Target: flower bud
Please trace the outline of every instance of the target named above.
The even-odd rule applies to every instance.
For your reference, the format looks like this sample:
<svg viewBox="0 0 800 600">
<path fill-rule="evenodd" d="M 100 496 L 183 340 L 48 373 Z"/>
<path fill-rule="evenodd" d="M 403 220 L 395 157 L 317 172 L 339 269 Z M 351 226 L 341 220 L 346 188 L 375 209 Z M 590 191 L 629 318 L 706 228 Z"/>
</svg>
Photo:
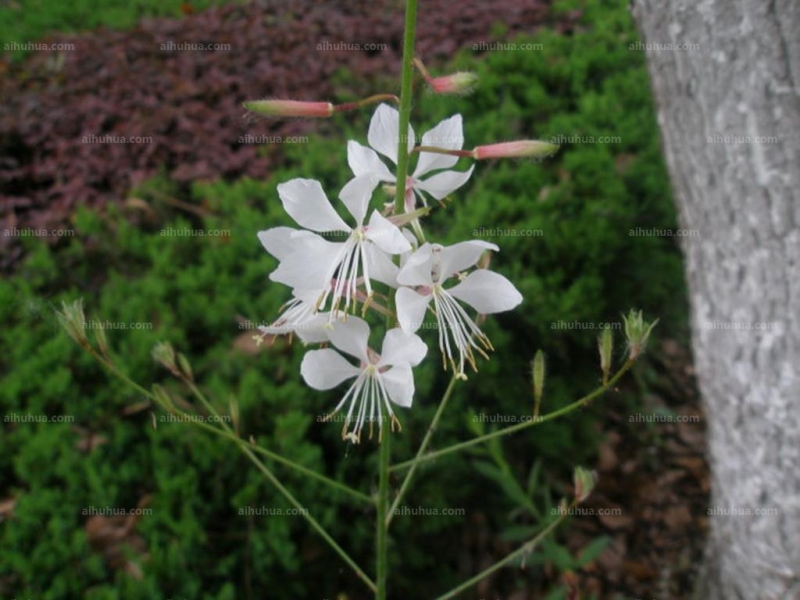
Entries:
<svg viewBox="0 0 800 600">
<path fill-rule="evenodd" d="M 266 116 L 285 117 L 330 117 L 334 111 L 334 105 L 328 102 L 312 102 L 288 100 L 258 100 L 245 102 L 244 107 L 254 113 Z"/>
<path fill-rule="evenodd" d="M 174 350 L 170 344 L 166 342 L 159 342 L 154 348 L 152 352 L 153 358 L 177 377 L 181 377 L 181 373 L 177 367 L 175 361 L 176 358 Z"/>
<path fill-rule="evenodd" d="M 183 354 L 179 353 L 177 355 L 178 363 L 182 372 L 186 377 L 190 381 L 194 381 L 192 369 L 190 364 L 187 358 Z"/>
<path fill-rule="evenodd" d="M 153 395 L 158 403 L 169 412 L 172 412 L 176 410 L 172 400 L 162 386 L 153 383 L 152 387 L 152 391 Z"/>
<path fill-rule="evenodd" d="M 607 383 L 610 370 L 613 352 L 613 334 L 610 326 L 606 325 L 601 335 L 598 339 L 598 345 L 600 356 L 601 369 L 603 374 L 603 381 L 604 385 Z"/>
<path fill-rule="evenodd" d="M 538 415 L 538 408 L 542 399 L 545 376 L 545 358 L 542 350 L 538 350 L 532 362 L 533 378 L 533 387 L 536 409 L 535 411 Z"/>
<path fill-rule="evenodd" d="M 59 323 L 65 330 L 70 337 L 84 348 L 89 348 L 89 343 L 85 332 L 86 326 L 86 322 L 82 304 L 82 298 L 70 304 L 62 301 L 62 310 L 55 312 Z"/>
<path fill-rule="evenodd" d="M 597 478 L 595 473 L 579 466 L 575 468 L 574 475 L 574 479 L 575 497 L 578 502 L 585 500 L 591 493 L 596 484 Z"/>
<path fill-rule="evenodd" d="M 434 93 L 449 95 L 464 95 L 473 91 L 478 81 L 478 76 L 470 72 L 458 72 L 450 75 L 427 79 L 428 84 Z"/>
<path fill-rule="evenodd" d="M 643 352 L 650 334 L 654 326 L 658 323 L 659 319 L 650 324 L 644 321 L 641 310 L 637 312 L 631 309 L 627 317 L 623 315 L 625 327 L 625 332 L 629 348 L 629 360 L 635 360 Z"/>
<path fill-rule="evenodd" d="M 475 147 L 472 152 L 472 156 L 477 160 L 497 158 L 506 158 L 529 157 L 540 158 L 548 156 L 552 154 L 557 150 L 559 146 L 545 142 L 530 140 L 523 140 L 519 141 L 507 142 Z"/>
</svg>

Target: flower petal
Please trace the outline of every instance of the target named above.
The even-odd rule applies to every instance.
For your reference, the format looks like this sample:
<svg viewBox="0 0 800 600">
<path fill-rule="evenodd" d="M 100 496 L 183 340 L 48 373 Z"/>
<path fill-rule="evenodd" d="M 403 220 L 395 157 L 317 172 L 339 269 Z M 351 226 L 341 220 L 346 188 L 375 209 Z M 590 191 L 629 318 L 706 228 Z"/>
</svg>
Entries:
<svg viewBox="0 0 800 600">
<path fill-rule="evenodd" d="M 510 310 L 522 303 L 523 297 L 510 281 L 500 274 L 484 269 L 476 269 L 465 280 L 447 291 L 452 296 L 475 308 L 480 314 L 491 314 Z"/>
<path fill-rule="evenodd" d="M 383 216 L 377 210 L 372 213 L 366 233 L 366 238 L 375 244 L 378 248 L 392 255 L 405 253 L 411 250 L 411 245 L 408 240 L 404 237 L 400 229 Z"/>
<path fill-rule="evenodd" d="M 416 332 L 421 326 L 424 320 L 426 310 L 433 296 L 420 294 L 408 288 L 399 288 L 396 294 L 396 305 L 398 318 L 398 322 L 403 331 L 410 333 Z"/>
<path fill-rule="evenodd" d="M 371 147 L 388 158 L 394 163 L 397 164 L 397 152 L 399 137 L 399 112 L 385 104 L 380 104 L 376 110 L 371 120 L 368 135 L 368 142 Z M 408 152 L 410 153 L 414 146 L 415 140 L 413 129 L 409 123 L 408 134 Z"/>
<path fill-rule="evenodd" d="M 381 379 L 390 399 L 396 404 L 403 407 L 411 407 L 415 390 L 412 369 L 408 363 L 400 363 L 380 375 Z"/>
<path fill-rule="evenodd" d="M 351 140 L 348 143 L 348 163 L 355 176 L 374 175 L 379 181 L 390 182 L 395 182 L 395 177 L 380 159 L 374 150 Z"/>
<path fill-rule="evenodd" d="M 378 281 L 394 288 L 398 287 L 397 279 L 397 275 L 399 271 L 399 267 L 393 263 L 389 255 L 374 245 L 369 244 L 364 247 L 367 258 L 367 263 L 370 280 Z"/>
<path fill-rule="evenodd" d="M 464 172 L 454 171 L 445 171 L 432 176 L 424 180 L 417 180 L 415 187 L 419 190 L 425 191 L 438 200 L 444 198 L 465 184 L 469 179 L 474 169 L 474 165 Z"/>
<path fill-rule="evenodd" d="M 358 227 L 362 225 L 374 190 L 378 183 L 378 179 L 368 174 L 355 177 L 348 182 L 340 192 L 339 197 L 345 204 L 348 210 L 355 219 Z"/>
<path fill-rule="evenodd" d="M 365 363 L 369 363 L 367 348 L 370 332 L 370 328 L 366 321 L 358 317 L 349 314 L 345 320 L 333 322 L 328 333 L 328 337 L 333 345 L 338 349 L 360 360 Z"/>
<path fill-rule="evenodd" d="M 330 242 L 316 235 L 316 239 L 306 241 L 301 247 L 294 250 L 281 261 L 277 269 L 270 274 L 271 280 L 293 288 L 308 289 L 327 289 L 338 265 L 341 260 L 340 254 L 346 243 L 341 242 Z"/>
<path fill-rule="evenodd" d="M 455 244 L 451 246 L 443 247 L 440 253 L 441 258 L 440 269 L 440 281 L 443 281 L 458 272 L 466 269 L 475 265 L 485 250 L 500 250 L 495 244 L 477 240 L 473 240 Z"/>
<path fill-rule="evenodd" d="M 358 376 L 360 370 L 351 364 L 337 352 L 329 349 L 315 350 L 306 353 L 301 365 L 301 374 L 308 385 L 314 389 L 321 390 L 332 389 L 347 379 Z"/>
<path fill-rule="evenodd" d="M 457 114 L 441 122 L 422 136 L 421 145 L 441 148 L 451 150 L 461 150 L 464 143 L 462 120 L 461 114 Z M 448 169 L 454 166 L 458 162 L 458 157 L 444 154 L 421 152 L 417 166 L 413 174 L 414 179 L 433 170 Z"/>
<path fill-rule="evenodd" d="M 381 354 L 381 358 L 378 364 L 380 366 L 397 365 L 401 363 L 407 363 L 413 366 L 417 366 L 424 358 L 427 353 L 428 349 L 426 345 L 418 335 L 405 332 L 401 329 L 397 328 L 392 328 L 386 335 L 384 339 Z"/>
<path fill-rule="evenodd" d="M 398 274 L 397 280 L 400 285 L 411 286 L 429 286 L 433 285 L 431 271 L 432 245 L 426 242 L 407 258 L 403 266 Z"/>
<path fill-rule="evenodd" d="M 309 179 L 298 178 L 278 185 L 277 190 L 286 211 L 298 224 L 310 230 L 319 232 L 340 231 L 350 232 L 351 228 L 341 219 L 330 203 L 318 181 Z"/>
</svg>

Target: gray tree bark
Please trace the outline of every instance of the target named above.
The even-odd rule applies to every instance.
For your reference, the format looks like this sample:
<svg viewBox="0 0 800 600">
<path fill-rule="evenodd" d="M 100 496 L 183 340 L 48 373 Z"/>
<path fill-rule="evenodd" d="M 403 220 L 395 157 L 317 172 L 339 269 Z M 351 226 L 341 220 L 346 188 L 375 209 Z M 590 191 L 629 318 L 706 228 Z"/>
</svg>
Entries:
<svg viewBox="0 0 800 600">
<path fill-rule="evenodd" d="M 709 600 L 800 599 L 800 311 L 800 0 L 633 0 L 633 13 L 642 35 L 656 103 L 660 128 L 681 227 L 698 233 L 681 239 L 691 299 L 693 350 L 708 423 L 708 450 L 713 476 L 706 561 L 697 596 Z"/>
</svg>

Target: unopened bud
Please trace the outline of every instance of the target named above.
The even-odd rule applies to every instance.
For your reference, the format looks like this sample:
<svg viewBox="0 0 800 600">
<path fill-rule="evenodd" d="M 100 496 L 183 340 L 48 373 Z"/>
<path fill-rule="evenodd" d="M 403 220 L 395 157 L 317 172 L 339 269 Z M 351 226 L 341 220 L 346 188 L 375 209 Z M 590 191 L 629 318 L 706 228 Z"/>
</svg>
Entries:
<svg viewBox="0 0 800 600">
<path fill-rule="evenodd" d="M 535 402 L 535 414 L 538 415 L 538 411 L 543 393 L 545 378 L 545 357 L 543 351 L 539 349 L 536 353 L 532 363 L 533 379 L 533 387 Z"/>
<path fill-rule="evenodd" d="M 162 386 L 155 384 L 152 387 L 153 395 L 158 403 L 160 405 L 168 411 L 173 412 L 176 410 L 172 400 Z"/>
<path fill-rule="evenodd" d="M 507 142 L 475 147 L 472 152 L 472 156 L 477 160 L 500 158 L 510 158 L 527 157 L 542 158 L 551 155 L 557 150 L 559 146 L 545 142 L 530 140 L 522 140 L 520 141 Z"/>
<path fill-rule="evenodd" d="M 229 410 L 234 429 L 238 436 L 239 433 L 240 425 L 240 414 L 238 402 L 236 398 L 233 394 L 229 394 Z"/>
<path fill-rule="evenodd" d="M 104 328 L 100 327 L 95 330 L 95 337 L 99 348 L 104 357 L 109 358 L 109 350 Z"/>
<path fill-rule="evenodd" d="M 194 381 L 192 369 L 190 364 L 187 358 L 183 354 L 179 353 L 177 355 L 178 363 L 182 372 L 190 381 Z"/>
<path fill-rule="evenodd" d="M 89 344 L 85 331 L 86 327 L 86 323 L 82 303 L 82 298 L 70 304 L 62 301 L 62 310 L 55 312 L 60 325 L 63 327 L 70 337 L 83 347 L 88 348 Z"/>
<path fill-rule="evenodd" d="M 643 319 L 641 310 L 637 312 L 631 309 L 627 317 L 623 315 L 623 319 L 625 324 L 625 332 L 629 348 L 629 359 L 634 360 L 643 352 L 650 334 L 654 326 L 658 323 L 659 319 L 657 319 L 651 324 L 647 324 Z"/>
<path fill-rule="evenodd" d="M 449 75 L 428 79 L 427 82 L 433 92 L 438 94 L 451 95 L 463 95 L 471 93 L 476 86 L 478 79 L 476 74 L 469 72 L 459 72 Z"/>
<path fill-rule="evenodd" d="M 334 111 L 334 105 L 328 102 L 312 102 L 289 100 L 258 100 L 245 102 L 244 107 L 254 113 L 266 116 L 285 117 L 330 117 Z"/>
<path fill-rule="evenodd" d="M 166 342 L 159 342 L 154 348 L 152 352 L 153 358 L 177 377 L 181 377 L 181 373 L 177 367 L 175 361 L 176 359 L 174 350 L 170 344 Z"/>
<path fill-rule="evenodd" d="M 613 352 L 613 334 L 610 326 L 606 325 L 602 333 L 598 339 L 598 344 L 601 368 L 603 375 L 603 384 L 607 383 L 610 370 Z"/>
<path fill-rule="evenodd" d="M 595 473 L 579 466 L 575 468 L 574 475 L 574 479 L 575 497 L 578 502 L 585 500 L 591 493 L 596 484 L 597 478 Z"/>
</svg>

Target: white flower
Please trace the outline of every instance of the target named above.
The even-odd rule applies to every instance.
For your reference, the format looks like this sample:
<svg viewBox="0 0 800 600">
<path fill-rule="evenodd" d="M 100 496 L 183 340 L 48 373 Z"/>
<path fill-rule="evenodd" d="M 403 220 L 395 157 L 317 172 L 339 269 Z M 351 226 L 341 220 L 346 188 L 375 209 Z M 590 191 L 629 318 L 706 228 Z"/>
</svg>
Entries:
<svg viewBox="0 0 800 600">
<path fill-rule="evenodd" d="M 350 182 L 339 196 L 357 223 L 353 229 L 339 217 L 316 180 L 294 179 L 278 186 L 278 192 L 287 213 L 301 226 L 310 231 L 279 227 L 260 232 L 259 237 L 264 247 L 280 261 L 278 268 L 269 275 L 271 280 L 285 284 L 296 290 L 317 290 L 317 297 L 313 304 L 313 313 L 322 309 L 331 298 L 330 315 L 331 319 L 338 315 L 340 302 L 343 297 L 345 312 L 355 300 L 359 283 L 363 282 L 369 298 L 372 294 L 371 279 L 396 287 L 397 268 L 389 256 L 409 251 L 412 247 L 397 227 L 377 211 L 372 212 L 368 224 L 364 224 L 373 187 L 365 180 Z M 316 233 L 347 234 L 345 242 L 328 241 Z"/>
<path fill-rule="evenodd" d="M 326 418 L 330 418 L 349 402 L 349 406 L 342 431 L 342 437 L 358 443 L 363 425 L 369 420 L 371 438 L 374 421 L 378 422 L 380 441 L 385 411 L 391 423 L 391 431 L 398 422 L 392 409 L 392 403 L 402 407 L 411 407 L 414 393 L 412 367 L 420 364 L 428 349 L 419 337 L 396 328 L 389 331 L 385 336 L 380 356 L 368 347 L 369 325 L 358 317 L 350 316 L 345 320 L 337 321 L 328 326 L 328 336 L 334 347 L 359 360 L 359 366 L 354 366 L 337 351 L 329 348 L 306 353 L 301 366 L 301 373 L 308 385 L 317 390 L 329 390 L 349 379 L 356 379 L 336 407 Z M 353 431 L 347 432 L 352 421 Z"/>
<path fill-rule="evenodd" d="M 369 148 L 354 141 L 348 141 L 348 162 L 356 178 L 367 178 L 375 185 L 379 182 L 396 183 L 396 177 L 379 158 L 378 152 L 396 165 L 399 135 L 399 112 L 387 105 L 381 103 L 372 117 L 368 133 Z M 474 167 L 462 172 L 448 170 L 457 163 L 459 157 L 435 153 L 421 152 L 414 172 L 408 177 L 404 203 L 406 212 L 414 210 L 418 196 L 427 207 L 426 193 L 439 201 L 465 184 L 471 175 Z M 422 136 L 421 146 L 433 146 L 450 150 L 461 150 L 464 143 L 461 115 L 456 115 L 443 121 Z M 409 123 L 408 134 L 408 153 L 413 150 L 415 143 L 414 130 Z M 425 179 L 421 178 L 432 171 L 442 171 Z"/>
<path fill-rule="evenodd" d="M 480 314 L 490 314 L 511 310 L 522 302 L 522 297 L 515 287 L 503 276 L 485 269 L 476 269 L 464 278 L 459 272 L 474 266 L 485 250 L 498 250 L 496 245 L 480 241 L 467 241 L 447 247 L 436 244 L 424 244 L 408 258 L 398 275 L 398 283 L 405 287 L 398 288 L 396 299 L 398 320 L 402 329 L 410 333 L 416 332 L 422 324 L 428 305 L 433 302 L 438 327 L 439 347 L 442 352 L 445 369 L 448 361 L 456 374 L 463 378 L 465 359 L 477 371 L 473 350 L 486 357 L 484 349 L 491 350 L 492 346 L 485 335 L 456 300 L 460 300 L 475 309 Z M 459 284 L 445 290 L 443 285 L 446 280 L 459 273 Z M 457 365 L 455 358 L 456 352 L 458 357 Z"/>
</svg>

